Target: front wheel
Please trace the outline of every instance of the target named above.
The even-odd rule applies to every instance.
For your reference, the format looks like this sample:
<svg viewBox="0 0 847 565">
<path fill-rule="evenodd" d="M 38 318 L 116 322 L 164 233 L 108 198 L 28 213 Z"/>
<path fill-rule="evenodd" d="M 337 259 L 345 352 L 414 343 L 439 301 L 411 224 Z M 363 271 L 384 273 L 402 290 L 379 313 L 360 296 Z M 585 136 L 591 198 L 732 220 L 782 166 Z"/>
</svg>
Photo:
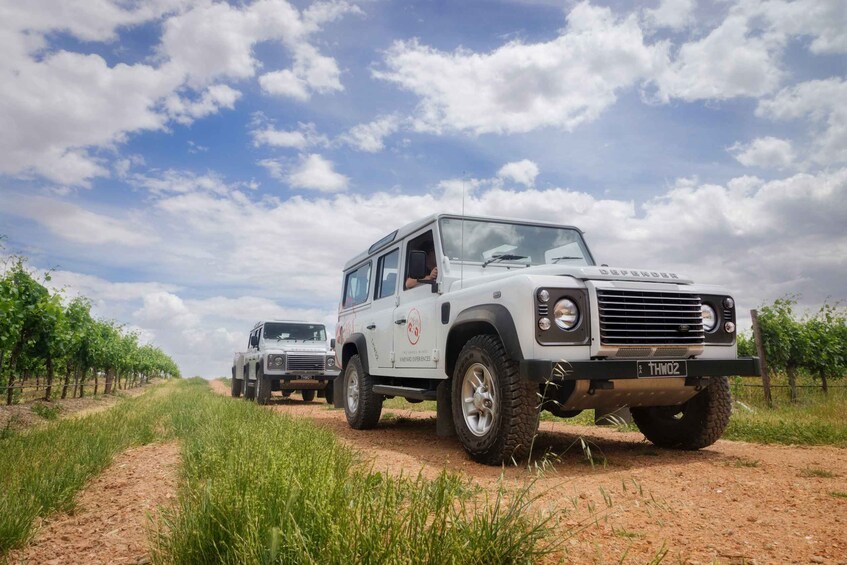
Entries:
<svg viewBox="0 0 847 565">
<path fill-rule="evenodd" d="M 349 425 L 355 429 L 367 429 L 374 428 L 380 419 L 383 397 L 373 392 L 374 378 L 364 371 L 359 355 L 354 355 L 348 362 L 344 375 L 344 402 L 345 414 Z"/>
<path fill-rule="evenodd" d="M 316 390 L 302 390 L 301 393 L 302 397 L 305 402 L 310 402 L 314 400 L 316 394 Z"/>
<path fill-rule="evenodd" d="M 258 369 L 255 388 L 255 399 L 257 404 L 264 405 L 268 404 L 270 402 L 271 392 L 271 384 L 270 380 L 264 376 L 263 371 Z"/>
<path fill-rule="evenodd" d="M 711 377 L 709 385 L 702 391 L 682 405 L 653 407 L 631 408 L 633 420 L 645 437 L 654 444 L 661 447 L 688 450 L 697 450 L 713 444 L 719 439 L 727 426 L 731 415 L 731 395 L 728 379 L 724 377 Z"/>
<path fill-rule="evenodd" d="M 521 380 L 516 363 L 509 358 L 499 338 L 492 335 L 479 335 L 469 340 L 460 353 L 452 379 L 452 408 L 457 435 L 464 448 L 473 459 L 482 463 L 494 465 L 523 459 L 529 454 L 532 441 L 538 426 L 539 410 L 538 387 L 534 383 Z"/>
<path fill-rule="evenodd" d="M 236 379 L 236 370 L 234 366 L 232 369 L 231 392 L 231 397 L 237 398 L 241 396 L 242 392 L 243 384 L 243 380 Z"/>
</svg>

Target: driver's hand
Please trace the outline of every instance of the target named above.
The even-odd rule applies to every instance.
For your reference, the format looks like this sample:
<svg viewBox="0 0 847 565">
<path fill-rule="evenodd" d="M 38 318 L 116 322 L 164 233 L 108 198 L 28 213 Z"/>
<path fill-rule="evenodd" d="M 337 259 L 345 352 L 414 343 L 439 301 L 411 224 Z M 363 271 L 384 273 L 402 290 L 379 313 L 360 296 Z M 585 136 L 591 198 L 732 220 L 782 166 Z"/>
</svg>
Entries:
<svg viewBox="0 0 847 565">
<path fill-rule="evenodd" d="M 438 270 L 436 266 L 435 268 L 433 268 L 428 278 L 430 280 L 434 280 L 436 279 L 438 275 Z"/>
</svg>

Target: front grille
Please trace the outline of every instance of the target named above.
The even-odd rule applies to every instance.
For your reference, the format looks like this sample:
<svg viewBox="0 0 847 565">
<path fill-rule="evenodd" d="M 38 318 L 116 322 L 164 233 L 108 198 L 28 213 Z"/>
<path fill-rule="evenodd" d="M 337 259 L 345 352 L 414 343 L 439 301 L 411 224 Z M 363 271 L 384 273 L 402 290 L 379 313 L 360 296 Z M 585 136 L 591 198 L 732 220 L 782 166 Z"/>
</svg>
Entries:
<svg viewBox="0 0 847 565">
<path fill-rule="evenodd" d="M 600 338 L 603 345 L 671 345 L 683 346 L 700 345 L 705 342 L 701 310 L 701 300 L 699 296 L 685 293 L 624 290 L 605 290 L 597 289 L 600 325 Z"/>
<path fill-rule="evenodd" d="M 323 355 L 306 355 L 288 354 L 286 357 L 286 370 L 290 371 L 307 372 L 320 372 L 324 371 L 326 357 Z"/>
</svg>

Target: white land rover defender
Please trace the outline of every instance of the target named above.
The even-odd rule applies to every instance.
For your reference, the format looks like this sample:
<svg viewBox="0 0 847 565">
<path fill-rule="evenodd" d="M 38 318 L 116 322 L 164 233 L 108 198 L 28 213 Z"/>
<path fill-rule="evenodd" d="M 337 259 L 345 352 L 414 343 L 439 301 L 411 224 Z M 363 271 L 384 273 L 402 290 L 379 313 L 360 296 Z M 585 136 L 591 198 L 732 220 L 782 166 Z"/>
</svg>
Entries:
<svg viewBox="0 0 847 565">
<path fill-rule="evenodd" d="M 442 436 L 455 432 L 469 455 L 482 463 L 497 464 L 526 457 L 537 428 L 540 409 L 567 418 L 589 408 L 605 413 L 628 406 L 639 429 L 657 446 L 697 450 L 719 439 L 730 418 L 731 402 L 727 375 L 759 375 L 758 358 L 736 358 L 736 304 L 727 290 L 695 283 L 680 274 L 663 271 L 597 266 L 578 228 L 541 223 L 437 214 L 389 233 L 345 265 L 336 341 L 343 389 L 335 392 L 336 407 L 344 406 L 349 426 L 360 430 L 377 425 L 385 397 L 403 397 L 411 401 L 437 399 L 437 430 Z"/>
<path fill-rule="evenodd" d="M 317 390 L 324 390 L 328 403 L 332 398 L 332 383 L 339 373 L 335 365 L 335 354 L 327 345 L 326 329 L 323 324 L 288 321 L 263 321 L 255 324 L 250 334 L 247 351 L 235 354 L 232 370 L 232 397 L 240 397 L 243 391 L 245 399 L 254 400 L 261 405 L 269 402 L 272 391 L 282 391 L 283 396 L 289 396 L 292 391 L 299 390 L 304 401 L 313 401 Z"/>
</svg>

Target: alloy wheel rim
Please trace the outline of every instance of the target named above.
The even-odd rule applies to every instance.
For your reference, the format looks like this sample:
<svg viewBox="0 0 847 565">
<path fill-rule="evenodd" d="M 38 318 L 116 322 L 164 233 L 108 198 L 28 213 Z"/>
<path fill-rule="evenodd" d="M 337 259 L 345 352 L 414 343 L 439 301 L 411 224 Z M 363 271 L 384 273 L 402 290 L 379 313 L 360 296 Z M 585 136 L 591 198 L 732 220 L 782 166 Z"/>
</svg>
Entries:
<svg viewBox="0 0 847 565">
<path fill-rule="evenodd" d="M 359 381 L 357 372 L 352 369 L 348 378 L 347 387 L 347 403 L 350 411 L 354 413 L 357 411 L 359 402 Z"/>
<path fill-rule="evenodd" d="M 497 417 L 497 394 L 496 385 L 489 369 L 480 363 L 474 363 L 464 372 L 461 391 L 462 410 L 466 426 L 471 433 L 478 437 L 483 437 L 492 429 Z"/>
</svg>

